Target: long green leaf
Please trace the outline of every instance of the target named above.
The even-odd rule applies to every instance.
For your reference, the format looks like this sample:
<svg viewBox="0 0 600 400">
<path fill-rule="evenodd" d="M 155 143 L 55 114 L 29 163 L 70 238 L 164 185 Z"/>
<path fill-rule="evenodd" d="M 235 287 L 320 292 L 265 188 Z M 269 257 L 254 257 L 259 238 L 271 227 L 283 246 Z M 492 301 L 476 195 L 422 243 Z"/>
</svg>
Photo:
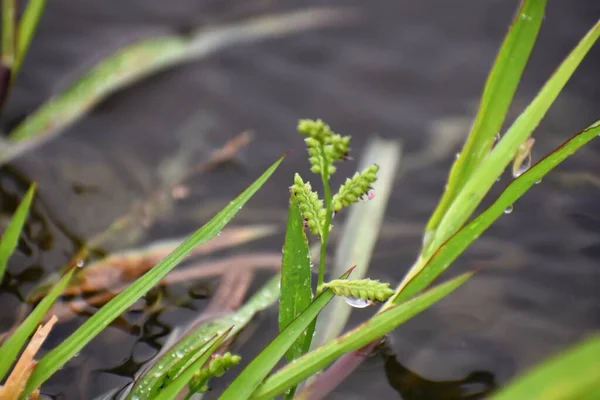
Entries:
<svg viewBox="0 0 600 400">
<path fill-rule="evenodd" d="M 19 71 L 21 67 L 39 23 L 39 21 L 44 11 L 46 3 L 46 0 L 35 0 L 33 1 L 28 1 L 19 25 L 18 31 L 17 50 L 15 56 L 15 60 L 11 79 L 14 81 L 16 75 Z"/>
<path fill-rule="evenodd" d="M 201 356 L 196 359 L 193 363 L 166 387 L 163 389 L 157 397 L 152 397 L 153 400 L 168 400 L 175 399 L 177 395 L 181 392 L 194 376 L 203 366 L 208 361 L 210 357 L 226 339 L 230 332 L 231 328 L 216 337 L 211 343 L 209 347 L 205 350 Z"/>
<path fill-rule="evenodd" d="M 143 375 L 139 377 L 129 394 L 128 399 L 142 400 L 151 399 L 157 394 L 168 374 L 183 362 L 189 359 L 189 355 L 204 347 L 209 339 L 219 335 L 233 325 L 230 335 L 235 335 L 248 324 L 254 315 L 272 305 L 279 297 L 280 276 L 275 276 L 258 291 L 241 307 L 237 311 L 205 322 L 193 329 L 175 344 L 160 356 L 156 363 L 145 371 Z"/>
<path fill-rule="evenodd" d="M 15 250 L 30 209 L 36 186 L 34 182 L 31 186 L 18 207 L 10 222 L 0 240 L 0 283 L 3 279 L 9 259 Z"/>
<path fill-rule="evenodd" d="M 434 279 L 447 269 L 452 262 L 495 221 L 503 215 L 505 210 L 511 206 L 533 186 L 542 179 L 545 175 L 587 143 L 600 135 L 599 120 L 589 128 L 574 136 L 537 163 L 522 175 L 512 181 L 490 207 L 456 233 L 432 255 L 429 261 L 423 263 L 420 273 L 413 277 L 395 297 L 388 302 L 397 303 L 410 298 L 433 282 Z"/>
<path fill-rule="evenodd" d="M 329 288 L 320 294 L 302 314 L 289 324 L 278 336 L 256 357 L 250 363 L 222 394 L 219 398 L 221 400 L 233 400 L 249 398 L 252 393 L 275 366 L 288 350 L 307 328 L 331 299 L 335 295 Z M 342 275 L 340 279 L 344 279 L 348 277 L 351 270 Z"/>
<path fill-rule="evenodd" d="M 471 175 L 491 149 L 495 136 L 500 130 L 538 35 L 542 22 L 546 5 L 546 0 L 522 0 L 511 27 L 500 49 L 494 64 L 487 79 L 477 114 L 469 136 L 459 156 L 455 162 L 450 172 L 447 188 L 440 202 L 426 227 L 426 232 L 434 232 L 448 209 Z"/>
<path fill-rule="evenodd" d="M 25 393 L 29 394 L 33 389 L 37 388 L 73 357 L 90 341 L 137 300 L 153 287 L 169 272 L 178 265 L 193 248 L 215 237 L 223 228 L 238 212 L 242 207 L 268 179 L 283 160 L 281 158 L 270 167 L 251 185 L 212 219 L 188 238 L 167 257 L 135 282 L 124 291 L 115 297 L 99 310 L 70 336 L 57 347 L 43 357 L 37 365 L 27 384 Z"/>
<path fill-rule="evenodd" d="M 281 283 L 281 296 L 279 306 L 279 328 L 281 332 L 309 306 L 312 301 L 311 270 L 310 254 L 307 240 L 303 225 L 303 219 L 297 202 L 294 195 L 290 197 L 287 227 L 283 252 Z M 292 361 L 302 355 L 306 338 L 306 330 L 291 347 L 286 354 L 288 361 Z"/>
<path fill-rule="evenodd" d="M 3 379 L 25 344 L 37 328 L 48 311 L 67 286 L 75 271 L 75 268 L 72 268 L 59 280 L 49 292 L 3 344 L 0 348 L 0 381 Z"/>
<path fill-rule="evenodd" d="M 520 145 L 524 143 L 530 136 L 578 66 L 600 35 L 600 21 L 598 21 L 563 62 L 526 109 L 512 125 L 501 140 L 474 171 L 465 185 L 443 217 L 436 232 L 430 249 L 434 251 L 459 229 L 472 214 L 483 198 L 514 157 Z"/>
<path fill-rule="evenodd" d="M 556 357 L 534 368 L 530 372 L 519 378 L 495 395 L 490 400 L 512 400 L 517 399 L 540 400 L 589 400 L 598 399 L 597 395 L 600 394 L 600 336 L 595 336 Z"/>
<path fill-rule="evenodd" d="M 284 367 L 271 376 L 252 394 L 251 399 L 270 399 L 283 392 L 289 387 L 318 372 L 345 353 L 358 349 L 385 335 L 396 327 L 424 310 L 453 291 L 471 277 L 473 273 L 467 273 L 442 284 L 407 302 L 393 307 L 381 313 L 344 335 L 327 343 Z M 311 398 L 309 393 L 306 398 Z"/>
</svg>

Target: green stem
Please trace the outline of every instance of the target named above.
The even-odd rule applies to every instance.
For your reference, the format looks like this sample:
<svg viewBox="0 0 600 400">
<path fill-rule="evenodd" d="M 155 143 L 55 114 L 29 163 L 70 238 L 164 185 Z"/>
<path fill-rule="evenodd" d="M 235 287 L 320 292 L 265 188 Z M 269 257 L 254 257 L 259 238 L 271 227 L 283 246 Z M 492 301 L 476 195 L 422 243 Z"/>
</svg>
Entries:
<svg viewBox="0 0 600 400">
<path fill-rule="evenodd" d="M 324 190 L 324 197 L 326 209 L 325 222 L 323 228 L 323 233 L 321 239 L 319 270 L 317 284 L 317 295 L 319 295 L 321 291 L 321 287 L 324 282 L 324 277 L 326 258 L 326 254 L 328 238 L 330 228 L 332 213 L 332 198 L 329 183 L 329 170 L 328 172 L 329 165 L 325 165 L 321 172 L 321 177 Z M 321 150 L 324 154 L 324 149 Z"/>
</svg>

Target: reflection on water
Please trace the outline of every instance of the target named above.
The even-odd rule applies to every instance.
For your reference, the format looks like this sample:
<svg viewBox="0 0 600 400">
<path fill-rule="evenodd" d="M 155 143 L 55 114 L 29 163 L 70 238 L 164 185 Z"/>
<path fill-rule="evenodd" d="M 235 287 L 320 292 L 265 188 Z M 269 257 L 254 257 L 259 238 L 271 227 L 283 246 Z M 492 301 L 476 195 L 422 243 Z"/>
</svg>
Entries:
<svg viewBox="0 0 600 400">
<path fill-rule="evenodd" d="M 497 385 L 495 377 L 493 373 L 486 371 L 473 371 L 463 379 L 443 381 L 439 380 L 430 380 L 421 376 L 402 365 L 395 355 L 384 345 L 381 352 L 384 363 L 385 374 L 388 382 L 401 396 L 403 400 L 473 400 L 482 399 L 496 389 Z"/>
</svg>

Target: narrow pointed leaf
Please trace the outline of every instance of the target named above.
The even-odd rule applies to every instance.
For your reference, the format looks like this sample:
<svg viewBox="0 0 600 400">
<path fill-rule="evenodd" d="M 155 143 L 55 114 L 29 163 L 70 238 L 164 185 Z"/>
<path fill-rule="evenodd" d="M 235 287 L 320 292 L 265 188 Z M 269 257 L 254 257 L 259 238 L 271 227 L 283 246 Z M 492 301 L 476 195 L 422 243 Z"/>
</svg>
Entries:
<svg viewBox="0 0 600 400">
<path fill-rule="evenodd" d="M 420 272 L 405 284 L 404 288 L 392 298 L 390 302 L 398 303 L 410 298 L 433 282 L 435 278 L 448 268 L 455 259 L 493 223 L 504 214 L 504 210 L 513 204 L 549 172 L 587 143 L 600 135 L 600 126 L 598 121 L 585 130 L 574 136 L 537 163 L 520 176 L 512 181 L 490 207 L 462 228 L 436 251 L 428 262 L 424 262 Z"/>
<path fill-rule="evenodd" d="M 385 335 L 399 325 L 421 312 L 453 291 L 469 279 L 473 273 L 467 273 L 442 284 L 407 302 L 400 305 L 394 306 L 372 318 L 358 327 L 340 337 L 329 342 L 298 359 L 293 363 L 287 365 L 268 378 L 252 395 L 250 399 L 270 399 L 285 391 L 289 387 L 298 383 L 321 370 L 344 354 L 360 348 Z M 310 398 L 310 394 L 302 393 L 306 398 Z"/>
<path fill-rule="evenodd" d="M 218 336 L 212 341 L 210 345 L 196 361 L 195 361 L 173 381 L 165 388 L 160 392 L 158 396 L 151 399 L 155 400 L 170 400 L 175 398 L 181 392 L 194 376 L 204 365 L 208 361 L 210 357 L 222 344 L 229 334 L 231 329 L 229 329 Z"/>
<path fill-rule="evenodd" d="M 252 393 L 275 366 L 278 362 L 312 322 L 327 303 L 335 296 L 331 290 L 325 290 L 320 294 L 300 316 L 293 321 L 256 357 L 252 361 L 230 385 L 219 398 L 221 400 L 233 400 L 249 398 Z M 343 275 L 340 279 L 347 278 L 352 270 L 350 270 Z"/>
<path fill-rule="evenodd" d="M 35 184 L 32 184 L 25 196 L 19 205 L 9 224 L 4 232 L 0 241 L 0 282 L 2 281 L 7 265 L 9 259 L 15 250 L 30 209 L 35 190 Z"/>
<path fill-rule="evenodd" d="M 212 219 L 188 238 L 167 257 L 135 282 L 125 290 L 110 301 L 85 322 L 67 339 L 40 360 L 28 383 L 26 393 L 30 393 L 33 389 L 37 388 L 73 357 L 88 343 L 115 319 L 129 308 L 136 301 L 159 282 L 167 274 L 180 263 L 193 248 L 215 237 L 223 229 L 242 207 L 267 180 L 284 159 L 280 158 L 251 185 Z"/>
<path fill-rule="evenodd" d="M 15 56 L 15 61 L 11 80 L 14 80 L 21 67 L 39 23 L 39 21 L 44 11 L 46 3 L 46 0 L 36 0 L 34 1 L 28 1 L 26 4 L 25 10 L 19 24 L 18 32 L 17 49 Z"/>
<path fill-rule="evenodd" d="M 472 174 L 463 188 L 445 214 L 436 231 L 431 248 L 433 252 L 460 228 L 472 214 L 483 198 L 514 157 L 520 145 L 528 139 L 578 66 L 600 35 L 600 21 L 598 21 L 563 62 L 530 104 L 511 126 L 500 141 Z"/>
<path fill-rule="evenodd" d="M 518 399 L 541 400 L 590 400 L 599 398 L 600 390 L 600 336 L 597 335 L 536 367 L 523 376 L 518 378 L 492 397 L 491 400 L 509 400 Z"/>
<path fill-rule="evenodd" d="M 2 345 L 0 348 L 0 381 L 4 378 L 9 369 L 16 359 L 19 353 L 29 338 L 35 331 L 42 321 L 48 311 L 67 286 L 75 271 L 74 267 L 64 275 L 54 286 L 51 290 L 40 302 L 28 316 Z"/>
<path fill-rule="evenodd" d="M 542 22 L 546 5 L 546 0 L 522 0 L 511 27 L 500 49 L 486 82 L 477 115 L 468 138 L 458 158 L 455 162 L 450 173 L 447 188 L 439 204 L 427 225 L 426 231 L 435 231 L 442 218 L 475 169 L 489 152 L 493 143 L 495 135 L 500 131 L 510 105 L 538 35 Z"/>
<path fill-rule="evenodd" d="M 279 306 L 279 328 L 281 332 L 309 306 L 312 301 L 311 270 L 310 254 L 307 240 L 303 225 L 303 220 L 295 196 L 291 195 L 290 199 L 286 234 L 283 255 L 281 281 L 281 296 Z M 286 354 L 288 361 L 291 361 L 303 354 L 303 350 L 306 337 L 306 330 L 291 347 Z"/>
</svg>

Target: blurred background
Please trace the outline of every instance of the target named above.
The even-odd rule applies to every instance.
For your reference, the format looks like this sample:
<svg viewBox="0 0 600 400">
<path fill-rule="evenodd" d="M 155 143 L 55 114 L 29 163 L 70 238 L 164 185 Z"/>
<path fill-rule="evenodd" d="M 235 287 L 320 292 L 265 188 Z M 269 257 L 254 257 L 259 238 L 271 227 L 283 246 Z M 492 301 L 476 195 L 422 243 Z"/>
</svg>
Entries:
<svg viewBox="0 0 600 400">
<path fill-rule="evenodd" d="M 5 132 L 53 95 L 57 95 L 92 66 L 125 45 L 148 37 L 185 33 L 197 27 L 215 27 L 273 13 L 325 6 L 354 10 L 353 17 L 338 23 L 276 38 L 227 47 L 207 57 L 155 74 L 110 96 L 63 135 L 0 169 L 2 218 L 11 213 L 32 179 L 40 184 L 33 221 L 19 254 L 10 264 L 12 280 L 0 289 L 0 302 L 7 307 L 0 317 L 1 331 L 11 327 L 18 304 L 39 281 L 65 263 L 82 243 L 100 232 L 161 184 L 170 161 L 185 159 L 181 167 L 207 159 L 213 151 L 242 132 L 251 130 L 254 140 L 230 161 L 188 181 L 185 199 L 174 200 L 150 227 L 142 227 L 132 242 L 138 246 L 149 241 L 186 235 L 213 215 L 286 150 L 293 151 L 274 176 L 241 212 L 235 223 L 272 223 L 284 228 L 288 193 L 294 171 L 309 175 L 303 143 L 294 130 L 298 118 L 322 118 L 336 131 L 353 137 L 353 155 L 357 159 L 370 136 L 400 140 L 404 152 L 369 276 L 397 284 L 419 252 L 423 227 L 441 195 L 449 167 L 468 132 L 489 70 L 519 2 L 514 0 L 324 1 L 123 0 L 119 2 L 54 0 L 49 3 L 2 118 Z M 593 142 L 554 171 L 501 218 L 455 265 L 454 272 L 478 267 L 482 271 L 457 292 L 391 333 L 385 353 L 371 358 L 329 398 L 336 399 L 391 398 L 444 400 L 466 398 L 484 387 L 499 385 L 600 328 L 600 143 Z M 129 382 L 139 366 L 156 354 L 172 327 L 188 322 L 209 300 L 189 293 L 214 286 L 209 281 L 170 290 L 177 302 L 141 322 L 135 313 L 126 316 L 133 330 L 114 325 L 99 336 L 43 388 L 55 399 L 87 399 Z M 557 0 L 549 2 L 546 18 L 508 121 L 513 120 L 570 50 L 600 16 L 600 2 L 587 0 Z M 594 47 L 535 133 L 534 162 L 600 116 L 600 47 Z M 278 330 L 275 307 L 256 319 L 239 349 L 248 361 Z M 282 238 L 277 236 L 231 251 L 241 253 L 249 250 L 280 251 Z M 83 316 L 56 327 L 46 346 L 52 346 L 82 322 Z M 350 325 L 354 326 L 375 311 L 355 310 Z M 354 171 L 356 164 L 346 162 L 338 179 Z M 511 180 L 509 174 L 493 189 L 496 194 Z M 105 250 L 122 250 L 122 241 L 114 240 Z M 228 374 L 214 383 L 215 390 L 227 384 Z M 259 274 L 253 287 L 257 287 L 268 274 Z"/>
</svg>

